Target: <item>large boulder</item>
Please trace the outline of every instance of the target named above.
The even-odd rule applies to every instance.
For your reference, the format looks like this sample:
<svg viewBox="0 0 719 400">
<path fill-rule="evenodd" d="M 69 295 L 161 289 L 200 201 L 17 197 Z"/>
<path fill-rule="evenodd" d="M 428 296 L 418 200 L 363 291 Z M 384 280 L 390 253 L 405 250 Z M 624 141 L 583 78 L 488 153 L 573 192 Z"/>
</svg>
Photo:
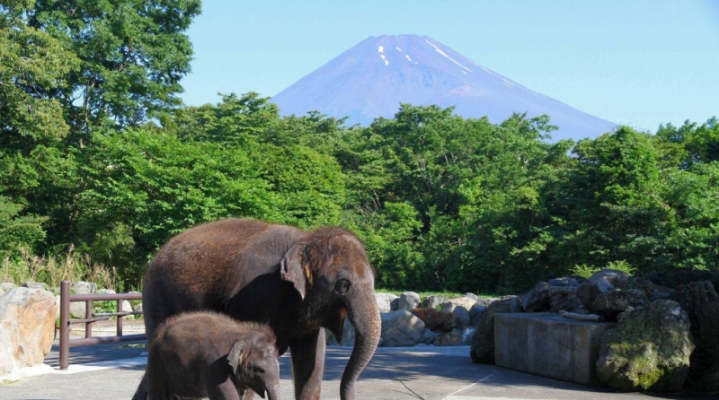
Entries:
<svg viewBox="0 0 719 400">
<path fill-rule="evenodd" d="M 524 312 L 537 312 L 549 310 L 549 291 L 552 286 L 545 282 L 539 282 L 531 289 L 523 295 L 521 297 L 521 301 Z"/>
<path fill-rule="evenodd" d="M 0 283 L 0 296 L 4 295 L 6 293 L 16 287 L 15 283 L 5 282 L 4 283 Z"/>
<path fill-rule="evenodd" d="M 710 281 L 699 281 L 677 286 L 672 296 L 688 314 L 691 325 L 691 332 L 697 347 L 691 355 L 691 370 L 689 382 L 690 386 L 697 389 L 712 392 L 719 392 L 719 381 L 716 381 L 717 373 L 712 371 L 719 371 L 719 298 Z"/>
<path fill-rule="evenodd" d="M 690 356 L 695 347 L 690 331 L 690 323 L 687 314 L 676 301 L 668 300 L 658 300 L 643 308 L 630 309 L 619 315 L 617 328 L 607 331 L 603 337 L 600 346 L 599 358 L 597 362 L 597 373 L 599 381 L 616 389 L 624 391 L 634 391 L 647 390 L 657 392 L 668 392 L 677 391 L 682 388 L 689 373 Z"/>
<path fill-rule="evenodd" d="M 485 306 L 489 306 L 492 302 L 499 300 L 498 298 L 479 298 L 475 303 L 475 305 L 487 307 Z"/>
<path fill-rule="evenodd" d="M 462 296 L 462 297 L 450 299 L 446 301 L 441 304 L 441 310 L 452 313 L 456 307 L 463 307 L 467 311 L 471 309 L 478 301 L 471 297 Z"/>
<path fill-rule="evenodd" d="M 456 329 L 464 330 L 470 327 L 470 315 L 468 310 L 461 306 L 457 306 L 452 312 L 454 319 L 454 324 Z"/>
<path fill-rule="evenodd" d="M 552 286 L 548 291 L 548 303 L 550 312 L 556 313 L 562 310 L 577 313 L 584 308 L 585 308 L 582 303 L 576 295 L 579 286 Z"/>
<path fill-rule="evenodd" d="M 488 307 L 475 304 L 469 311 L 470 320 L 470 324 L 471 328 L 476 329 L 483 316 L 486 312 Z"/>
<path fill-rule="evenodd" d="M 97 285 L 94 283 L 86 282 L 82 281 L 78 281 L 73 284 L 71 288 L 71 292 L 75 294 L 91 294 L 97 292 Z"/>
<path fill-rule="evenodd" d="M 410 311 L 418 307 L 421 303 L 421 298 L 419 294 L 414 292 L 409 292 L 409 291 L 401 294 L 399 298 L 398 310 L 405 310 Z"/>
<path fill-rule="evenodd" d="M 443 333 L 437 336 L 434 340 L 433 344 L 436 346 L 459 346 L 463 345 L 463 336 L 464 330 L 460 329 L 455 329 L 451 331 Z"/>
<path fill-rule="evenodd" d="M 443 302 L 447 301 L 447 297 L 443 296 L 436 296 L 432 295 L 430 296 L 426 296 L 422 303 L 422 306 L 426 308 L 430 308 L 435 309 L 439 308 Z"/>
<path fill-rule="evenodd" d="M 439 334 L 430 330 L 431 329 L 425 329 L 420 339 L 419 344 L 423 344 L 428 345 L 433 344 L 433 343 L 435 339 Z"/>
<path fill-rule="evenodd" d="M 19 368 L 33 366 L 42 364 L 45 357 L 51 349 L 55 331 L 55 320 L 57 309 L 54 294 L 44 290 L 21 287 L 10 290 L 0 298 L 0 376 L 8 374 Z"/>
<path fill-rule="evenodd" d="M 554 278 L 549 280 L 548 283 L 549 285 L 559 287 L 577 287 L 579 286 L 579 282 L 574 278 L 570 277 L 562 277 L 560 278 Z"/>
<path fill-rule="evenodd" d="M 631 281 L 631 277 L 627 274 L 621 271 L 609 269 L 604 269 L 597 272 L 579 286 L 577 293 L 578 298 L 582 301 L 582 303 L 591 309 L 594 305 L 595 300 L 600 294 L 612 291 L 616 288 L 622 288 L 628 285 Z"/>
<path fill-rule="evenodd" d="M 494 315 L 498 313 L 514 313 L 522 311 L 521 300 L 516 296 L 506 296 L 499 300 L 495 301 L 490 304 L 480 321 L 473 335 L 470 356 L 474 362 L 479 363 L 494 364 Z"/>
<path fill-rule="evenodd" d="M 37 289 L 42 290 L 49 291 L 50 289 L 49 285 L 43 282 L 39 282 L 29 281 L 23 283 L 19 286 L 32 289 Z"/>
<path fill-rule="evenodd" d="M 97 284 L 86 282 L 80 281 L 75 283 L 71 287 L 71 292 L 74 294 L 92 294 L 96 292 L 97 288 Z M 72 317 L 77 318 L 85 318 L 87 314 L 86 313 L 86 303 L 83 301 L 74 301 L 70 303 L 70 313 Z"/>
<path fill-rule="evenodd" d="M 375 293 L 375 298 L 380 312 L 385 313 L 393 311 L 392 308 L 392 301 L 400 297 L 396 295 L 391 293 Z"/>
<path fill-rule="evenodd" d="M 592 308 L 596 313 L 603 316 L 609 320 L 614 320 L 619 314 L 623 312 L 629 307 L 635 308 L 645 306 L 649 304 L 649 300 L 645 292 L 639 289 L 616 289 L 606 293 L 600 293 L 596 298 Z"/>
<path fill-rule="evenodd" d="M 444 312 L 431 308 L 417 308 L 411 311 L 416 316 L 424 322 L 426 329 L 437 332 L 450 332 L 455 326 L 454 316 L 450 313 Z"/>
<path fill-rule="evenodd" d="M 413 346 L 419 343 L 425 330 L 425 324 L 413 314 L 406 310 L 398 310 L 393 312 L 381 314 L 382 330 L 381 336 L 383 341 L 381 346 L 388 347 L 392 347 Z"/>
</svg>

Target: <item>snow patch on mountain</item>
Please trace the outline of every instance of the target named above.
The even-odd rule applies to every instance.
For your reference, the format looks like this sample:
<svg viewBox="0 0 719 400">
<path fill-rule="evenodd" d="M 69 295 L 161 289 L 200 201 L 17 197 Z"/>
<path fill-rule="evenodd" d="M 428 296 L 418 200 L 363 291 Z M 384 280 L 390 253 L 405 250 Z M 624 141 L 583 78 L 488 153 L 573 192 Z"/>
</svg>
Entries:
<svg viewBox="0 0 719 400">
<path fill-rule="evenodd" d="M 462 68 L 470 72 L 472 72 L 471 70 L 455 60 L 446 54 L 438 47 L 433 44 L 427 40 L 425 41 L 431 46 L 439 53 L 443 56 Z"/>
</svg>

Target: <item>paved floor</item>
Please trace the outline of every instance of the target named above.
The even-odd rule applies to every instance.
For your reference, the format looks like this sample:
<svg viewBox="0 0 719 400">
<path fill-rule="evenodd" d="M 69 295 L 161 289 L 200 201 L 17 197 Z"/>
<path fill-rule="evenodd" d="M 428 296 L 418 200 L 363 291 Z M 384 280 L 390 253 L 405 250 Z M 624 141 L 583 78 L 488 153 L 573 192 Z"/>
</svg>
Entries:
<svg viewBox="0 0 719 400">
<path fill-rule="evenodd" d="M 618 393 L 605 389 L 592 388 L 535 376 L 490 365 L 474 364 L 469 357 L 469 347 L 450 347 L 379 348 L 356 385 L 357 399 L 485 400 L 494 399 L 577 399 L 596 400 L 622 399 L 641 400 L 654 398 L 673 399 L 709 399 L 718 397 L 674 396 L 657 396 L 635 393 Z M 127 400 L 131 398 L 144 370 L 146 359 L 143 348 L 127 344 L 114 344 L 71 348 L 71 367 L 66 371 L 57 371 L 58 357 L 56 344 L 46 359 L 48 373 L 23 379 L 17 382 L 0 385 L 0 399 L 82 399 Z M 339 378 L 350 355 L 350 348 L 332 347 L 328 349 L 322 399 L 339 399 Z M 285 355 L 280 360 L 282 377 L 281 394 L 283 399 L 293 399 L 289 357 Z"/>
</svg>

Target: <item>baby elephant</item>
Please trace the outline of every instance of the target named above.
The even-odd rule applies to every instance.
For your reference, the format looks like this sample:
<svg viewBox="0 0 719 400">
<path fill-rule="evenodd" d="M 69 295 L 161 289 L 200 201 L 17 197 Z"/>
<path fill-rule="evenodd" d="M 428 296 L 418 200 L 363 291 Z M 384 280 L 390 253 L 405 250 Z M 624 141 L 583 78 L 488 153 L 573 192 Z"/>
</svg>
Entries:
<svg viewBox="0 0 719 400">
<path fill-rule="evenodd" d="M 203 312 L 181 314 L 170 318 L 158 329 L 157 334 L 149 348 L 147 371 L 149 400 L 191 399 L 208 397 L 212 400 L 239 400 L 244 394 L 245 390 L 250 389 L 264 398 L 266 391 L 270 400 L 279 400 L 279 366 L 274 334 L 268 326 L 255 323 L 242 323 L 220 314 Z"/>
</svg>

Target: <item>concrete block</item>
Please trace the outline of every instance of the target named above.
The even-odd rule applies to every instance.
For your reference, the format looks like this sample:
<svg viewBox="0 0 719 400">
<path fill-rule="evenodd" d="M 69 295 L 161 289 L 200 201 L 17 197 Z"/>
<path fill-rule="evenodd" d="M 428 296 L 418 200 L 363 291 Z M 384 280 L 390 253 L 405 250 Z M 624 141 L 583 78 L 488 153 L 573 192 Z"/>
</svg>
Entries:
<svg viewBox="0 0 719 400">
<path fill-rule="evenodd" d="M 495 345 L 495 361 L 498 366 L 556 379 L 588 385 L 599 385 L 596 370 L 600 343 L 604 332 L 617 326 L 615 322 L 596 322 L 568 319 L 553 313 L 504 313 L 495 315 L 494 325 Z"/>
</svg>

